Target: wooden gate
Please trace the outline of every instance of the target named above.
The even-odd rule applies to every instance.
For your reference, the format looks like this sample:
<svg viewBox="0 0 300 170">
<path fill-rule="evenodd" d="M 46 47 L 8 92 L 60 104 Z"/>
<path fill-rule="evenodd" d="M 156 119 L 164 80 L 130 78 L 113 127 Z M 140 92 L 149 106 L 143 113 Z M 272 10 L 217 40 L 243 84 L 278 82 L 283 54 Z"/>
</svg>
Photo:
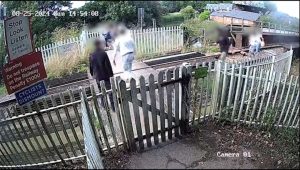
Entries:
<svg viewBox="0 0 300 170">
<path fill-rule="evenodd" d="M 119 82 L 120 102 L 121 113 L 123 118 L 124 128 L 129 149 L 133 151 L 136 150 L 143 150 L 145 146 L 150 147 L 166 141 L 179 136 L 184 133 L 188 125 L 189 115 L 188 117 L 189 104 L 188 99 L 190 91 L 191 68 L 177 68 L 173 70 L 162 71 L 157 75 L 150 74 L 148 80 L 141 76 L 138 81 L 131 79 L 128 89 L 126 84 L 123 80 Z"/>
</svg>

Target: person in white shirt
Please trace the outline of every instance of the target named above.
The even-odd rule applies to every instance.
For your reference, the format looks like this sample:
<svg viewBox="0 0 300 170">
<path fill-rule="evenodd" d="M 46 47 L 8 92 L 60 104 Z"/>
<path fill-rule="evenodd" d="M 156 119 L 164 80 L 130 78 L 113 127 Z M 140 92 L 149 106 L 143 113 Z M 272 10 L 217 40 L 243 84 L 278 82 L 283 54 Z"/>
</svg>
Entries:
<svg viewBox="0 0 300 170">
<path fill-rule="evenodd" d="M 119 34 L 115 41 L 114 46 L 114 57 L 113 62 L 115 66 L 116 64 L 115 60 L 117 56 L 117 54 L 122 57 L 123 67 L 126 81 L 127 81 L 131 78 L 132 64 L 135 57 L 135 46 L 134 41 L 130 34 L 130 32 L 124 27 L 120 29 Z"/>
</svg>

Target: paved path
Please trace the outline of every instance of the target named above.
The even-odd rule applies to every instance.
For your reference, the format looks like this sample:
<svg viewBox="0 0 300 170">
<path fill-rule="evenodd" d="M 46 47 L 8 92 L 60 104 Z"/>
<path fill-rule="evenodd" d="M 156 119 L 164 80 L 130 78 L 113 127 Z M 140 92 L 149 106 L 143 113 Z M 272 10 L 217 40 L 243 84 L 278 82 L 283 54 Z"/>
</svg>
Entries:
<svg viewBox="0 0 300 170">
<path fill-rule="evenodd" d="M 141 153 L 136 153 L 131 156 L 128 163 L 125 168 L 128 169 L 201 169 L 205 168 L 216 169 L 251 169 L 255 167 L 249 158 L 239 157 L 229 157 L 225 158 L 217 157 L 217 151 L 212 152 L 210 149 L 212 147 L 211 144 L 203 141 L 202 142 L 198 141 L 196 142 L 193 138 L 189 137 L 164 146 Z"/>
<path fill-rule="evenodd" d="M 134 60 L 133 64 L 132 73 L 132 78 L 133 76 L 137 81 L 142 74 L 145 78 L 152 73 L 152 74 L 157 75 L 158 73 L 158 72 L 149 66 L 142 62 Z M 117 57 L 116 60 L 116 65 L 113 64 L 113 52 L 112 50 L 108 50 L 107 53 L 109 57 L 112 64 L 112 66 L 115 78 L 116 77 L 120 76 L 122 77 L 123 72 L 122 59 L 121 57 Z"/>
</svg>

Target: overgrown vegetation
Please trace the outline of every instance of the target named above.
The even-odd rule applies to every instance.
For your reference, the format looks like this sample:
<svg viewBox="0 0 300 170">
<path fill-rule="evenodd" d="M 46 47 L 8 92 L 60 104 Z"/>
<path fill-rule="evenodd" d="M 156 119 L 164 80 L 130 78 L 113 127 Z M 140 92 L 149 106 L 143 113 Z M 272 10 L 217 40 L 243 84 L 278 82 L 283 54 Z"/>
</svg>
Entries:
<svg viewBox="0 0 300 170">
<path fill-rule="evenodd" d="M 68 53 L 69 54 L 65 56 L 51 57 L 49 61 L 46 66 L 46 70 L 48 78 L 48 79 L 59 78 L 63 77 L 64 76 L 70 75 L 74 73 L 85 72 L 87 71 L 89 62 L 88 59 L 90 53 L 92 49 L 89 44 L 86 50 L 82 53 L 77 49 L 72 50 L 72 52 Z"/>
<path fill-rule="evenodd" d="M 217 28 L 219 25 L 216 21 L 206 20 L 202 21 L 202 20 L 198 18 L 193 18 L 195 19 L 186 20 L 182 25 L 183 30 L 184 28 L 185 37 L 184 35 L 185 42 L 184 51 L 188 51 L 194 48 L 191 45 L 197 41 L 201 40 L 202 46 L 198 51 L 201 52 L 218 52 L 217 47 L 212 44 L 216 41 L 218 36 L 217 32 Z M 204 35 L 204 31 L 205 29 L 205 33 Z M 193 49 L 195 50 L 197 50 L 198 49 Z"/>
<path fill-rule="evenodd" d="M 184 16 L 179 12 L 175 12 L 173 13 L 169 13 L 166 15 L 162 16 L 162 24 L 165 26 L 169 26 L 180 25 L 183 21 L 184 23 Z"/>
<path fill-rule="evenodd" d="M 79 25 L 78 24 L 73 22 L 74 23 L 71 23 L 65 27 L 60 27 L 54 28 L 56 29 L 52 32 L 51 37 L 51 41 L 54 42 L 63 41 L 71 38 L 78 37 L 80 34 L 80 29 L 78 29 Z"/>
<path fill-rule="evenodd" d="M 195 12 L 196 12 L 193 8 L 192 6 L 188 6 L 180 10 L 180 13 L 183 15 L 184 19 L 190 19 L 194 17 L 195 16 Z"/>
<path fill-rule="evenodd" d="M 199 14 L 199 17 L 200 21 L 204 21 L 209 19 L 210 15 L 210 12 L 207 10 L 203 11 L 203 12 Z"/>
</svg>

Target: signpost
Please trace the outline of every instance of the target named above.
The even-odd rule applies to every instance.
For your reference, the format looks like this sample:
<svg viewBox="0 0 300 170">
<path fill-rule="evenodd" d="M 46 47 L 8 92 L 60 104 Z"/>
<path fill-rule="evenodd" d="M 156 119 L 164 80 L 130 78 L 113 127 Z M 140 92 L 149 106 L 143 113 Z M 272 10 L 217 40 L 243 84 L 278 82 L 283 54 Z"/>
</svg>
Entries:
<svg viewBox="0 0 300 170">
<path fill-rule="evenodd" d="M 44 83 L 45 82 L 41 81 L 37 83 L 24 89 L 20 91 L 15 93 L 16 99 L 20 106 L 21 105 L 22 105 L 29 102 L 34 100 L 37 99 L 37 98 L 47 94 L 46 88 Z"/>
<path fill-rule="evenodd" d="M 3 77 L 4 81 L 8 94 L 15 93 L 16 99 L 20 106 L 21 105 L 33 101 L 39 97 L 40 97 L 48 93 L 47 92 L 43 79 L 47 78 L 46 72 L 43 61 L 41 51 L 35 52 L 34 51 L 31 32 L 30 21 L 29 17 L 21 16 L 8 18 L 4 21 L 5 35 L 7 48 L 9 59 L 8 63 L 4 65 L 2 72 Z"/>
<path fill-rule="evenodd" d="M 19 17 L 12 17 L 5 20 L 4 23 L 5 32 L 6 42 L 9 58 L 11 60 L 15 59 L 26 54 L 33 52 L 33 48 L 32 39 L 30 28 L 30 21 L 29 17 L 21 16 L 17 16 Z"/>
<path fill-rule="evenodd" d="M 5 65 L 2 71 L 2 73 L 5 85 L 8 93 L 10 94 L 22 89 L 35 83 L 46 78 L 47 78 L 46 71 L 44 66 L 41 52 L 33 52 L 35 53 L 28 54 L 11 61 Z"/>
</svg>

